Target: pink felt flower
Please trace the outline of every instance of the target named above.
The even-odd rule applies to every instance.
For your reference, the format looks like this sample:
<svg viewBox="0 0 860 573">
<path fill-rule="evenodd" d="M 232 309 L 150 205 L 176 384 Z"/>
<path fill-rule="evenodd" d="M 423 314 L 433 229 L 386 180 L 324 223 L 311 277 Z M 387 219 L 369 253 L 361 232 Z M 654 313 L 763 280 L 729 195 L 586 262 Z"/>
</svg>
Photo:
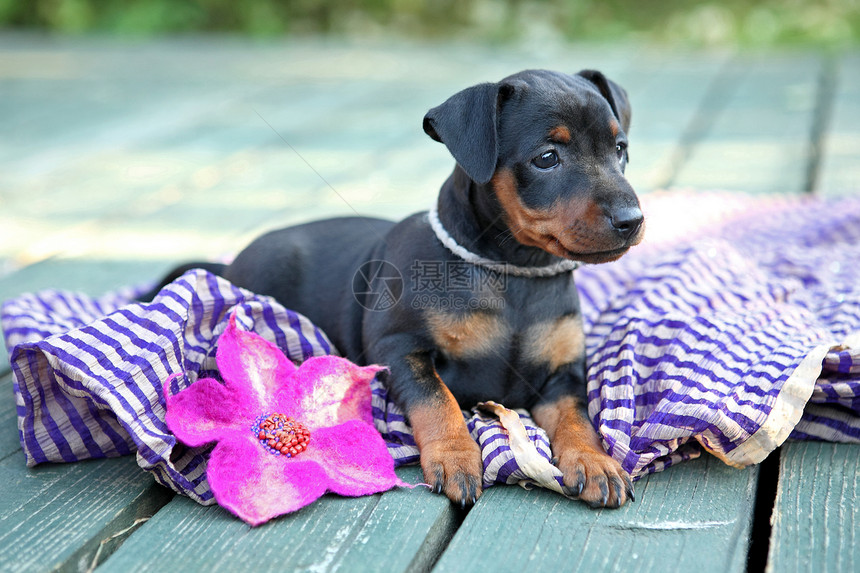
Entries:
<svg viewBox="0 0 860 573">
<path fill-rule="evenodd" d="M 209 378 L 201 379 L 173 396 L 168 393 L 169 378 L 164 387 L 167 425 L 180 441 L 193 448 L 217 441 L 207 465 L 207 479 L 217 502 L 251 525 L 258 525 L 272 518 L 301 508 L 328 492 L 349 496 L 373 494 L 403 484 L 396 476 L 392 459 L 383 440 L 372 424 L 370 382 L 381 367 L 359 367 L 344 359 L 332 356 L 310 358 L 298 368 L 274 345 L 254 333 L 242 331 L 236 327 L 234 315 L 218 342 L 216 361 L 224 383 Z"/>
</svg>

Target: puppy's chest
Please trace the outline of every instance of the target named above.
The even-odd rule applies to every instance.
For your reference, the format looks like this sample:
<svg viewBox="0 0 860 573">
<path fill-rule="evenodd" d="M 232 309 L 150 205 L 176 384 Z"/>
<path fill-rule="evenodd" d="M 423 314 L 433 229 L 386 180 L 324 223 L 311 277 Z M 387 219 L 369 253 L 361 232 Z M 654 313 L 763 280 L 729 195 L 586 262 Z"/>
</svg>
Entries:
<svg viewBox="0 0 860 573">
<path fill-rule="evenodd" d="M 584 340 L 581 318 L 578 314 L 568 313 L 542 318 L 532 318 L 527 312 L 514 315 L 501 311 L 448 312 L 431 310 L 425 314 L 430 334 L 437 350 L 445 360 L 463 363 L 495 363 L 499 366 L 508 368 L 513 367 L 529 371 L 539 370 L 550 374 L 562 366 L 582 358 L 584 351 Z"/>
</svg>

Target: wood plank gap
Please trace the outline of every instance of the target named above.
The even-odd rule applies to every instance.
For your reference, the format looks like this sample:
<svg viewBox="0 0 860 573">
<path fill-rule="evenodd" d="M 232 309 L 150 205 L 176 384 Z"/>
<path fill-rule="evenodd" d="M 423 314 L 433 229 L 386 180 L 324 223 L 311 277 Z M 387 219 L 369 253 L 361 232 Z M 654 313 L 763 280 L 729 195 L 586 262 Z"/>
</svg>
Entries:
<svg viewBox="0 0 860 573">
<path fill-rule="evenodd" d="M 753 573 L 764 571 L 767 564 L 772 526 L 771 521 L 775 505 L 778 486 L 781 450 L 777 447 L 760 465 L 755 494 L 755 504 L 749 549 L 747 557 L 746 572 Z"/>
<path fill-rule="evenodd" d="M 671 159 L 668 163 L 671 167 L 667 171 L 663 179 L 656 182 L 654 189 L 665 189 L 674 184 L 682 165 L 687 162 L 695 145 L 709 132 L 714 121 L 721 113 L 730 99 L 731 94 L 739 84 L 739 79 L 745 72 L 744 67 L 736 65 L 736 57 L 726 59 L 719 70 L 714 76 L 699 104 L 698 109 L 689 123 L 684 129 L 675 147 L 671 153 Z"/>
<path fill-rule="evenodd" d="M 834 57 L 824 57 L 819 76 L 815 107 L 810 132 L 806 181 L 804 192 L 810 194 L 814 193 L 818 190 L 822 160 L 827 132 L 832 118 L 836 91 L 837 77 L 837 63 Z"/>
<path fill-rule="evenodd" d="M 439 560 L 453 538 L 462 525 L 471 508 L 461 510 L 455 507 L 452 511 L 441 512 L 436 521 L 428 532 L 427 536 L 407 569 L 407 573 L 423 573 L 431 571 Z"/>
<path fill-rule="evenodd" d="M 71 556 L 57 569 L 60 571 L 81 571 L 92 572 L 102 563 L 106 561 L 133 533 L 173 499 L 176 494 L 167 488 L 153 482 L 152 486 L 145 491 L 136 504 L 131 504 L 122 509 L 102 530 Z"/>
<path fill-rule="evenodd" d="M 0 456 L 0 463 L 15 455 L 21 454 L 23 450 L 19 447 L 18 449 L 12 452 L 10 452 L 5 455 Z M 22 463 L 24 463 L 23 461 L 22 459 Z"/>
</svg>

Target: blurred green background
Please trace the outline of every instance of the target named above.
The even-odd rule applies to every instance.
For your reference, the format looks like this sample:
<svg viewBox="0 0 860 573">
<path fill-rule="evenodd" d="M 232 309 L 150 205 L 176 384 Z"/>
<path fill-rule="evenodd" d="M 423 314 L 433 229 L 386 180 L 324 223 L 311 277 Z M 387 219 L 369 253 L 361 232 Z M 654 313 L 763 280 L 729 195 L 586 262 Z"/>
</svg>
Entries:
<svg viewBox="0 0 860 573">
<path fill-rule="evenodd" d="M 612 42 L 637 42 L 708 47 L 817 46 L 825 48 L 844 48 L 860 44 L 860 0 L 724 0 L 720 1 L 568 0 L 89 0 L 0 0 L 0 27 L 45 30 L 67 34 L 104 34 L 144 36 L 206 32 L 224 32 L 260 37 L 323 34 L 357 37 L 402 36 L 437 39 L 461 37 L 498 42 L 546 39 Z"/>
</svg>

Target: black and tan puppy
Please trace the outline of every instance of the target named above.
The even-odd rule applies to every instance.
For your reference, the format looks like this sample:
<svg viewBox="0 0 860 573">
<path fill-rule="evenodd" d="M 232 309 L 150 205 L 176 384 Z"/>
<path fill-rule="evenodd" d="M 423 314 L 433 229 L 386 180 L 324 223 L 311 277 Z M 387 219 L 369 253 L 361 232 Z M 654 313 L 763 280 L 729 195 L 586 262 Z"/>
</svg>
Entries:
<svg viewBox="0 0 860 573">
<path fill-rule="evenodd" d="M 618 507 L 632 497 L 631 478 L 603 450 L 598 436 L 578 406 L 585 393 L 584 339 L 571 262 L 600 263 L 615 260 L 641 240 L 643 220 L 636 195 L 624 176 L 630 109 L 625 91 L 595 70 L 574 75 L 530 69 L 500 81 L 469 87 L 427 113 L 423 128 L 430 137 L 445 144 L 458 163 L 440 191 L 436 213 L 418 213 L 398 223 L 359 217 L 320 221 L 269 233 L 252 243 L 221 274 L 235 284 L 275 298 L 289 308 L 302 312 L 323 329 L 345 356 L 356 362 L 388 365 L 390 394 L 408 415 L 420 452 L 425 481 L 461 505 L 474 503 L 481 492 L 482 461 L 479 449 L 469 435 L 460 410 L 492 399 L 507 406 L 528 408 L 548 434 L 568 491 L 594 506 Z"/>
</svg>

